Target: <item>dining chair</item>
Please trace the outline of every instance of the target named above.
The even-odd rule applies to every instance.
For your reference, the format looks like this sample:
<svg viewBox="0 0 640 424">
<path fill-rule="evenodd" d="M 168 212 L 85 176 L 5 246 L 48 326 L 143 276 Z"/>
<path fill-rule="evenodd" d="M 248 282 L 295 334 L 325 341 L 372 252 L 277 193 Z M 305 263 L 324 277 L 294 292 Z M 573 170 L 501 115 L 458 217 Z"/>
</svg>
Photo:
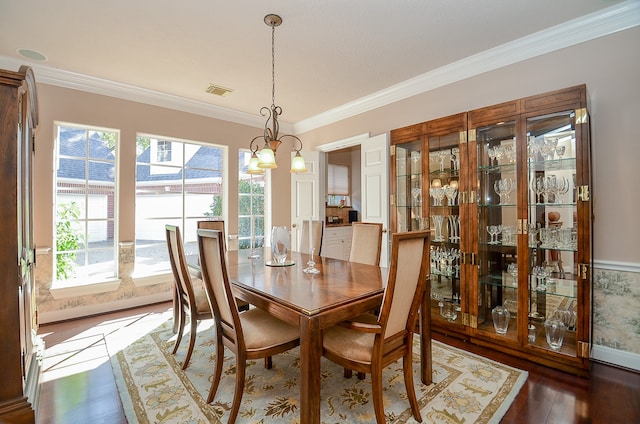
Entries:
<svg viewBox="0 0 640 424">
<path fill-rule="evenodd" d="M 299 345 L 300 331 L 298 327 L 289 324 L 258 308 L 253 308 L 243 312 L 239 312 L 228 276 L 221 231 L 200 229 L 197 233 L 203 279 L 208 300 L 214 316 L 216 339 L 216 350 L 215 369 L 207 401 L 212 402 L 216 394 L 222 373 L 225 346 L 235 354 L 236 362 L 236 378 L 234 395 L 230 412 L 229 423 L 234 423 L 237 417 L 244 389 L 246 365 L 247 360 L 263 358 L 267 361 L 273 355 L 284 352 Z"/>
<path fill-rule="evenodd" d="M 424 292 L 429 268 L 429 231 L 415 231 L 392 234 L 391 258 L 388 281 L 384 294 L 381 309 L 378 315 L 364 314 L 352 321 L 345 322 L 327 329 L 323 333 L 323 356 L 345 368 L 371 374 L 373 403 L 377 423 L 385 423 L 382 369 L 403 357 L 403 372 L 407 395 L 414 418 L 418 421 L 422 421 L 414 389 L 412 363 L 413 336 L 419 309 Z"/>
<path fill-rule="evenodd" d="M 382 231 L 383 227 L 381 223 L 374 223 L 354 222 L 352 225 L 352 233 L 351 248 L 349 257 L 349 261 L 379 266 L 382 241 Z"/>
<path fill-rule="evenodd" d="M 320 256 L 321 252 L 323 235 L 324 225 L 323 221 L 318 220 L 316 221 L 312 221 L 312 230 L 313 232 L 312 236 L 314 252 L 314 255 Z M 298 252 L 309 254 L 309 220 L 304 220 L 303 223 L 301 238 L 300 243 L 298 247 Z"/>
<path fill-rule="evenodd" d="M 173 349 L 172 354 L 176 353 L 182 339 L 185 326 L 186 316 L 189 313 L 190 321 L 190 326 L 189 345 L 182 369 L 187 369 L 192 354 L 195 343 L 198 322 L 205 319 L 212 319 L 211 309 L 210 309 L 205 292 L 199 280 L 194 285 L 187 263 L 179 227 L 172 225 L 166 225 L 165 230 L 170 262 L 174 278 L 174 288 L 176 296 L 175 306 L 179 310 L 173 315 L 178 319 L 177 334 L 177 338 Z"/>
<path fill-rule="evenodd" d="M 353 222 L 352 225 L 352 236 L 350 253 L 349 257 L 349 261 L 379 266 L 381 252 L 382 238 L 382 234 L 383 224 L 377 223 Z M 352 377 L 352 370 L 345 368 L 344 375 L 347 379 Z M 365 374 L 359 371 L 358 378 L 362 380 L 365 378 Z"/>
<path fill-rule="evenodd" d="M 225 222 L 222 220 L 201 220 L 197 222 L 197 228 L 201 229 L 219 230 L 222 234 L 222 241 L 224 248 L 225 253 L 227 249 L 226 245 L 226 241 Z M 250 303 L 237 299 L 236 300 L 239 310 L 245 310 L 249 309 Z"/>
</svg>

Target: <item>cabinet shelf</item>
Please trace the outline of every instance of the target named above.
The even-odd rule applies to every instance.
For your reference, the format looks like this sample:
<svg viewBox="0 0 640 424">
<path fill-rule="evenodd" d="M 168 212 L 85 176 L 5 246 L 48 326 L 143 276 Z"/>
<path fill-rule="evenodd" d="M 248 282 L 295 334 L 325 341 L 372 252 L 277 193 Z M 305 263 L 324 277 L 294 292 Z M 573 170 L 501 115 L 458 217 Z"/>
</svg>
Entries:
<svg viewBox="0 0 640 424">
<path fill-rule="evenodd" d="M 576 158 L 564 158 L 560 159 L 541 161 L 528 161 L 527 165 L 529 172 L 536 172 L 557 171 L 564 170 L 575 171 L 576 167 Z"/>
</svg>

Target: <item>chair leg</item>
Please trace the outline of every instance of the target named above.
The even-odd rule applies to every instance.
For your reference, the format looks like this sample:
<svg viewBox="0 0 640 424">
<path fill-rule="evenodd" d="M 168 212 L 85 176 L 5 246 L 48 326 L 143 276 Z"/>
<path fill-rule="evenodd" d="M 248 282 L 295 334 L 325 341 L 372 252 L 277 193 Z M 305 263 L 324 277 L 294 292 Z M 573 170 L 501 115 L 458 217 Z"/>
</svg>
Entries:
<svg viewBox="0 0 640 424">
<path fill-rule="evenodd" d="M 264 365 L 265 369 L 272 369 L 273 365 L 272 361 L 272 357 L 270 356 L 264 358 Z"/>
<path fill-rule="evenodd" d="M 181 341 L 184 329 L 185 319 L 185 315 L 184 311 L 180 306 L 180 310 L 177 316 L 178 320 L 177 333 L 177 338 L 174 347 L 171 354 L 175 354 L 177 351 Z"/>
<path fill-rule="evenodd" d="M 366 378 L 366 374 L 361 372 L 358 372 L 357 374 L 357 378 L 360 380 L 364 380 Z"/>
<path fill-rule="evenodd" d="M 240 360 L 239 355 L 236 355 L 236 381 L 234 395 L 229 417 L 228 424 L 234 424 L 236 420 L 241 402 L 242 399 L 245 381 L 245 373 L 246 361 L 244 358 Z"/>
<path fill-rule="evenodd" d="M 190 325 L 190 333 L 188 350 L 182 368 L 183 371 L 188 367 L 189 363 L 194 347 L 196 338 L 197 330 L 197 326 L 198 322 L 192 314 Z"/>
<path fill-rule="evenodd" d="M 211 403 L 215 396 L 221 377 L 223 365 L 224 357 L 224 346 L 221 337 L 216 337 L 216 351 L 215 368 L 209 393 L 206 403 Z"/>
<path fill-rule="evenodd" d="M 417 422 L 422 422 L 422 419 L 416 396 L 413 380 L 412 361 L 412 350 L 408 349 L 403 358 L 403 371 L 407 395 L 411 408 L 413 415 Z"/>
<path fill-rule="evenodd" d="M 351 378 L 352 376 L 352 370 L 347 368 L 344 368 L 344 378 Z"/>
<path fill-rule="evenodd" d="M 382 391 L 382 369 L 372 369 L 372 373 L 371 377 L 372 383 L 372 395 L 375 415 L 377 424 L 385 424 L 386 420 L 384 412 L 383 398 Z"/>
</svg>

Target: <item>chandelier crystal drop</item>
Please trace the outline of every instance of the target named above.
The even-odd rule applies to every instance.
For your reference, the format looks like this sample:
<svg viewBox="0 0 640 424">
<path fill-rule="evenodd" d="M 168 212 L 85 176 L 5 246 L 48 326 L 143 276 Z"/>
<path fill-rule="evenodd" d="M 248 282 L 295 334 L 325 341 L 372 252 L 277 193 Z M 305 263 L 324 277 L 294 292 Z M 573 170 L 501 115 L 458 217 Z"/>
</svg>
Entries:
<svg viewBox="0 0 640 424">
<path fill-rule="evenodd" d="M 251 174 L 263 174 L 265 169 L 271 169 L 278 168 L 275 157 L 278 147 L 287 139 L 292 142 L 292 151 L 295 151 L 295 155 L 292 159 L 290 173 L 303 173 L 307 171 L 304 159 L 300 152 L 302 149 L 302 142 L 297 136 L 286 134 L 279 134 L 279 127 L 278 118 L 282 113 L 282 108 L 275 105 L 275 28 L 282 23 L 282 18 L 274 14 L 265 15 L 264 21 L 272 30 L 272 103 L 270 107 L 262 107 L 260 110 L 261 115 L 267 117 L 263 134 L 254 138 L 250 143 L 251 157 L 248 166 L 247 172 Z M 258 144 L 260 139 L 264 141 L 263 147 L 260 149 Z"/>
</svg>

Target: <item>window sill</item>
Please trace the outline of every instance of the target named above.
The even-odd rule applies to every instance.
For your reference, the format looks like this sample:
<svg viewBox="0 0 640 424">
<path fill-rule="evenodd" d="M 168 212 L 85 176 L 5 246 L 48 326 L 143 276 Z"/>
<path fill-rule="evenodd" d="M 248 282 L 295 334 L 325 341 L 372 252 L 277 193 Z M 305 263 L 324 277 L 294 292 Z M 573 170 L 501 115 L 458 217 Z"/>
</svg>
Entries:
<svg viewBox="0 0 640 424">
<path fill-rule="evenodd" d="M 137 276 L 134 274 L 132 276 L 135 287 L 142 287 L 172 282 L 173 276 L 171 272 L 162 272 L 164 273 L 152 274 L 145 274 Z"/>
<path fill-rule="evenodd" d="M 92 295 L 116 291 L 119 288 L 122 281 L 121 279 L 111 279 L 109 280 L 94 283 L 73 285 L 68 285 L 64 286 L 60 283 L 58 287 L 53 286 L 50 290 L 51 295 L 55 300 L 88 295 Z"/>
</svg>

